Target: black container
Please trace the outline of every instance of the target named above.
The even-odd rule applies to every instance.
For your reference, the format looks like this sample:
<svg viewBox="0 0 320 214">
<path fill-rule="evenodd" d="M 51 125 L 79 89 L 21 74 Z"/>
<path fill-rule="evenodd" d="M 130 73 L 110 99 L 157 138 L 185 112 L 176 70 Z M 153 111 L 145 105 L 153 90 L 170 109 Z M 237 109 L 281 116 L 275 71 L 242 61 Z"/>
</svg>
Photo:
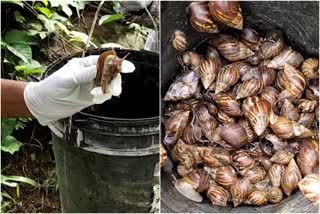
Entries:
<svg viewBox="0 0 320 214">
<path fill-rule="evenodd" d="M 148 212 L 151 207 L 153 196 L 153 184 L 154 170 L 158 166 L 159 156 L 159 101 L 158 97 L 159 91 L 159 59 L 158 55 L 150 52 L 142 51 L 123 50 L 115 49 L 120 58 L 129 53 L 127 59 L 135 64 L 136 70 L 129 74 L 122 74 L 122 93 L 119 98 L 115 97 L 101 105 L 96 105 L 94 112 L 89 108 L 82 111 L 63 121 L 66 127 L 65 139 L 61 139 L 52 133 L 59 187 L 63 212 Z M 81 57 L 80 53 L 62 59 L 50 66 L 47 70 L 46 75 L 53 73 L 74 57 Z M 88 50 L 87 55 L 99 55 L 109 49 Z"/>
<path fill-rule="evenodd" d="M 275 28 L 282 30 L 286 39 L 285 43 L 298 51 L 305 57 L 311 56 L 317 58 L 319 55 L 318 49 L 319 45 L 319 2 L 315 1 L 305 2 L 293 1 L 289 2 L 271 1 L 253 1 L 240 2 L 243 13 L 245 27 L 251 27 L 255 29 L 263 35 L 269 30 Z M 176 191 L 172 184 L 174 171 L 167 167 L 161 173 L 161 212 L 165 213 L 168 212 L 208 212 L 212 213 L 241 212 L 249 213 L 256 212 L 268 213 L 273 212 L 303 213 L 308 212 L 314 212 L 318 213 L 320 207 L 314 206 L 306 199 L 305 199 L 300 191 L 285 199 L 281 203 L 273 205 L 268 205 L 260 207 L 241 205 L 235 209 L 230 203 L 228 207 L 213 206 L 207 198 L 201 203 L 194 202 L 186 198 Z M 171 2 L 162 2 L 161 7 L 161 93 L 163 98 L 168 88 L 176 75 L 180 72 L 176 60 L 177 51 L 171 45 L 169 41 L 172 34 L 176 28 L 186 33 L 188 42 L 188 49 L 192 49 L 196 46 L 196 51 L 201 51 L 202 44 L 198 45 L 202 41 L 214 34 L 209 34 L 196 32 L 191 26 L 189 20 L 189 16 L 186 11 L 187 6 L 192 2 Z M 235 32 L 237 31 L 221 25 L 221 32 Z M 167 105 L 162 101 L 162 113 Z"/>
</svg>

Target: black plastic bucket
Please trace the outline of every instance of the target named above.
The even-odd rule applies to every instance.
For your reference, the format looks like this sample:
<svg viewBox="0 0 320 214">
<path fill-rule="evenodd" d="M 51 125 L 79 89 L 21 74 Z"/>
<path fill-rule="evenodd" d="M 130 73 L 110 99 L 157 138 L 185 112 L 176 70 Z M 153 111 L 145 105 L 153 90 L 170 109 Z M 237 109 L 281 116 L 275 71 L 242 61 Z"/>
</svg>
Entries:
<svg viewBox="0 0 320 214">
<path fill-rule="evenodd" d="M 101 105 L 96 105 L 95 112 L 88 108 L 74 115 L 70 119 L 62 120 L 66 127 L 65 139 L 60 139 L 53 133 L 53 144 L 61 199 L 63 212 L 148 212 L 151 207 L 153 196 L 153 184 L 154 170 L 158 167 L 159 155 L 159 58 L 157 54 L 145 51 L 136 51 L 115 49 L 120 57 L 130 53 L 127 59 L 135 64 L 136 70 L 129 74 L 122 74 L 122 93 L 119 98 L 115 97 Z M 56 71 L 74 57 L 81 57 L 80 53 L 62 59 L 54 63 L 47 69 L 46 76 Z M 88 51 L 86 55 L 98 55 L 109 49 L 98 49 Z"/>
<path fill-rule="evenodd" d="M 240 2 L 244 18 L 244 26 L 256 29 L 259 33 L 264 34 L 270 29 L 277 28 L 283 31 L 286 39 L 285 43 L 297 50 L 306 57 L 312 56 L 318 58 L 319 54 L 319 2 L 315 1 L 304 2 L 300 1 L 283 2 L 279 1 L 248 1 L 246 2 Z M 213 206 L 209 200 L 205 200 L 201 203 L 194 202 L 186 198 L 177 191 L 172 184 L 173 180 L 172 174 L 175 174 L 175 171 L 166 166 L 166 171 L 161 171 L 161 212 L 165 213 L 170 212 L 176 212 L 189 213 L 193 212 L 202 213 L 224 213 L 228 212 L 243 213 L 270 213 L 274 212 L 299 213 L 313 212 L 318 213 L 320 207 L 311 205 L 311 202 L 304 198 L 300 191 L 291 196 L 286 198 L 278 204 L 270 205 L 259 207 L 241 205 L 235 209 L 231 204 L 227 207 Z M 191 2 L 171 2 L 162 2 L 161 7 L 161 93 L 163 98 L 168 88 L 176 75 L 180 72 L 176 60 L 177 51 L 172 48 L 169 41 L 170 37 L 174 30 L 179 29 L 186 33 L 188 41 L 188 48 L 191 49 L 196 46 L 197 51 L 201 51 L 203 46 L 199 43 L 214 34 L 198 33 L 191 27 L 186 9 Z M 223 33 L 231 30 L 225 27 L 220 29 Z M 167 105 L 162 101 L 162 113 Z"/>
</svg>

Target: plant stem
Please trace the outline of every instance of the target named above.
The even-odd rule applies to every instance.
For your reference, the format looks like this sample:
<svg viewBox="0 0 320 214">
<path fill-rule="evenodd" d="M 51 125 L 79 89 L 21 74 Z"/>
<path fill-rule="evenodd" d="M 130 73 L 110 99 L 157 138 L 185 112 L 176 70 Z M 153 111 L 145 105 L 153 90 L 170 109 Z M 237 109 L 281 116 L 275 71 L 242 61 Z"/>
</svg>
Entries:
<svg viewBox="0 0 320 214">
<path fill-rule="evenodd" d="M 89 46 L 89 43 L 93 33 L 96 23 L 98 16 L 104 2 L 104 0 L 102 0 L 99 5 L 96 11 L 93 21 L 88 37 L 84 50 L 82 54 L 82 57 L 84 57 L 87 50 Z"/>
</svg>

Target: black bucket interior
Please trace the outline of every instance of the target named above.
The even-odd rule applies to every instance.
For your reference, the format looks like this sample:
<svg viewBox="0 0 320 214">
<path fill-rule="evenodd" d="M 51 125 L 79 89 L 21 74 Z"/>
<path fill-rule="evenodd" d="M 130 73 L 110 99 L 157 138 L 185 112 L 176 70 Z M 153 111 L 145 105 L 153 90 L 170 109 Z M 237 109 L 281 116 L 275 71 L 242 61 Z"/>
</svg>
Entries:
<svg viewBox="0 0 320 214">
<path fill-rule="evenodd" d="M 118 97 L 114 97 L 102 104 L 93 106 L 83 110 L 83 112 L 98 116 L 121 119 L 134 119 L 158 117 L 159 115 L 159 59 L 158 54 L 146 51 L 137 51 L 121 49 L 115 49 L 119 57 L 123 57 L 128 53 L 130 53 L 126 59 L 130 61 L 134 64 L 136 69 L 133 73 L 125 74 L 121 74 L 122 78 L 122 94 Z M 47 69 L 46 76 L 47 76 L 54 72 L 67 63 L 72 58 L 81 56 L 81 53 L 69 56 L 53 64 Z M 94 50 L 89 50 L 85 55 L 99 55 L 110 49 L 96 49 Z"/>
<path fill-rule="evenodd" d="M 241 1 L 240 4 L 242 9 L 244 20 L 244 27 L 249 27 L 253 28 L 262 35 L 274 28 L 279 29 L 284 33 L 285 43 L 301 53 L 305 58 L 310 57 L 319 58 L 319 1 L 313 1 L 304 2 L 300 1 Z M 286 198 L 278 204 L 270 204 L 260 207 L 241 205 L 235 208 L 229 202 L 227 207 L 222 207 L 211 205 L 210 201 L 206 199 L 201 203 L 194 202 L 181 195 L 174 187 L 172 183 L 174 180 L 172 175 L 178 178 L 172 163 L 169 163 L 161 173 L 161 211 L 164 213 L 183 212 L 190 213 L 194 212 L 201 213 L 223 213 L 230 212 L 243 213 L 260 212 L 265 213 L 278 212 L 295 213 L 318 212 L 318 207 L 313 205 L 298 191 L 291 196 Z M 163 97 L 176 76 L 181 72 L 177 62 L 176 57 L 179 53 L 170 45 L 170 35 L 177 29 L 182 30 L 186 34 L 188 43 L 186 48 L 190 50 L 194 49 L 201 54 L 205 52 L 206 48 L 206 40 L 215 34 L 200 33 L 194 30 L 190 24 L 189 19 L 189 15 L 186 11 L 187 6 L 192 2 L 182 1 L 167 1 L 161 3 L 161 22 L 166 24 L 161 25 L 161 96 Z M 239 34 L 240 31 L 223 26 L 220 26 L 221 33 L 228 33 L 232 35 Z M 167 103 L 162 101 L 161 110 L 163 114 L 166 107 Z"/>
</svg>

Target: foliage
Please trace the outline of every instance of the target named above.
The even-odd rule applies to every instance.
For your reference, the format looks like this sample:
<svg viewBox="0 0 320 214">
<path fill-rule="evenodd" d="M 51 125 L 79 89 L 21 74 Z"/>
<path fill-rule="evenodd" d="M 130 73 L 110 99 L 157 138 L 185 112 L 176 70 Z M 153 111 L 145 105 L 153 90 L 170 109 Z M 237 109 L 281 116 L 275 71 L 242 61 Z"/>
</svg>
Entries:
<svg viewBox="0 0 320 214">
<path fill-rule="evenodd" d="M 124 18 L 124 14 L 120 13 L 116 13 L 118 14 L 109 15 L 105 15 L 101 17 L 99 21 L 99 25 L 111 23 L 118 20 L 123 20 Z"/>
</svg>

